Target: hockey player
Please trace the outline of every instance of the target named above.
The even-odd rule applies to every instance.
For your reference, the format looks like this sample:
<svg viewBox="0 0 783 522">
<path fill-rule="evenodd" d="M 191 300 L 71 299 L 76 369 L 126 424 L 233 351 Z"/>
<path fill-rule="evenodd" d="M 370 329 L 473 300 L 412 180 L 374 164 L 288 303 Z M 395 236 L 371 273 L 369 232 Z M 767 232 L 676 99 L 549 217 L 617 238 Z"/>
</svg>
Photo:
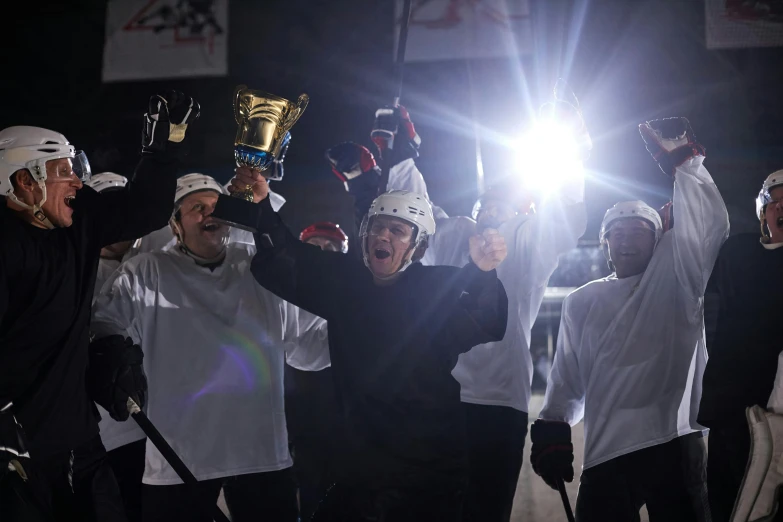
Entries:
<svg viewBox="0 0 783 522">
<path fill-rule="evenodd" d="M 700 423 L 710 428 L 708 474 L 710 504 L 714 522 L 728 522 L 748 462 L 751 441 L 745 416 L 746 408 L 756 405 L 764 407 L 774 384 L 776 361 L 783 347 L 779 339 L 770 334 L 778 325 L 783 304 L 783 283 L 779 276 L 783 267 L 783 169 L 768 175 L 756 199 L 756 212 L 761 228 L 761 238 L 754 234 L 738 234 L 728 239 L 720 252 L 707 289 L 718 297 L 719 307 L 716 337 L 708 348 L 710 357 L 704 374 L 703 391 L 698 418 Z"/>
<path fill-rule="evenodd" d="M 316 222 L 302 230 L 300 234 L 300 241 L 317 246 L 325 251 L 347 253 L 348 249 L 348 237 L 339 225 L 329 222 Z"/>
<path fill-rule="evenodd" d="M 481 343 L 503 338 L 507 319 L 507 299 L 494 270 L 505 257 L 505 243 L 497 231 L 489 230 L 471 240 L 471 262 L 462 269 L 447 267 L 423 267 L 412 260 L 421 256 L 435 227 L 430 206 L 422 196 L 402 191 L 393 191 L 379 196 L 371 206 L 360 233 L 365 270 L 357 259 L 320 251 L 298 242 L 270 207 L 268 199 L 264 200 L 256 242 L 260 246 L 251 268 L 258 282 L 283 298 L 329 321 L 329 348 L 345 429 L 339 448 L 338 482 L 315 517 L 324 520 L 446 521 L 459 519 L 467 469 L 464 441 L 464 421 L 459 401 L 459 387 L 450 374 L 459 353 Z"/>
<path fill-rule="evenodd" d="M 150 382 L 147 415 L 199 480 L 198 486 L 185 486 L 152 443 L 147 443 L 142 506 L 144 520 L 209 520 L 222 487 L 233 520 L 256 520 L 260 514 L 274 521 L 297 520 L 296 492 L 291 467 L 283 403 L 283 368 L 286 352 L 294 351 L 297 344 L 311 343 L 317 356 L 326 355 L 326 333 L 320 331 L 325 321 L 300 311 L 257 285 L 248 269 L 256 247 L 245 243 L 228 243 L 229 228 L 210 218 L 223 187 L 211 177 L 194 173 L 179 178 L 171 226 L 179 243 L 166 251 L 139 255 L 124 263 L 104 288 L 94 307 L 93 328 L 98 338 L 128 337 L 145 352 L 145 368 Z"/>
<path fill-rule="evenodd" d="M 716 256 L 729 231 L 727 212 L 719 192 L 703 165 L 704 149 L 696 142 L 686 118 L 672 118 L 639 125 L 645 143 L 665 174 L 674 177 L 673 207 L 676 217 L 672 230 L 665 232 L 658 212 L 639 201 L 619 203 L 606 212 L 599 236 L 615 274 L 578 288 L 565 299 L 556 353 L 540 417 L 531 428 L 533 470 L 554 488 L 560 480 L 573 480 L 573 452 L 569 427 L 584 419 L 585 443 L 584 465 L 576 508 L 577 521 L 638 521 L 640 507 L 645 504 L 652 522 L 710 520 L 706 499 L 706 455 L 702 428 L 696 421 L 701 379 L 706 359 L 703 318 L 703 294 Z"/>
<path fill-rule="evenodd" d="M 85 381 L 88 358 L 89 313 L 101 247 L 144 235 L 164 224 L 170 213 L 170 200 L 175 188 L 175 166 L 187 147 L 187 127 L 199 115 L 198 103 L 178 92 L 151 98 L 144 129 L 142 156 L 129 190 L 100 196 L 79 179 L 89 173 L 87 160 L 58 132 L 34 127 L 10 127 L 0 132 L 0 191 L 5 198 L 0 209 L 0 347 L 0 434 L 0 476 L 0 491 L 4 519 L 29 519 L 15 510 L 18 496 L 6 493 L 17 477 L 28 479 L 24 485 L 49 520 L 125 520 L 117 488 L 98 435 L 97 417 Z M 137 370 L 127 365 L 133 353 L 119 353 L 108 361 L 109 371 L 99 377 L 105 380 L 105 388 L 117 394 L 126 383 L 112 380 L 115 374 L 134 374 Z M 24 428 L 30 458 L 15 458 L 22 436 L 7 427 Z M 8 475 L 8 460 L 16 460 L 15 471 Z M 123 390 L 136 395 L 144 390 Z"/>
<path fill-rule="evenodd" d="M 533 371 L 529 342 L 532 327 L 543 299 L 547 281 L 557 266 L 558 255 L 575 247 L 585 228 L 584 179 L 580 172 L 575 172 L 573 182 L 560 188 L 555 195 L 541 201 L 538 214 L 532 212 L 530 194 L 520 190 L 521 180 L 509 179 L 482 194 L 475 206 L 472 219 L 466 216 L 448 217 L 443 212 L 437 222 L 437 231 L 431 239 L 421 264 L 462 267 L 470 262 L 468 237 L 488 228 L 498 229 L 508 247 L 508 257 L 498 268 L 498 277 L 507 292 L 511 314 L 504 340 L 482 345 L 460 355 L 452 374 L 460 384 L 462 405 L 467 419 L 467 438 L 470 467 L 469 485 L 466 496 L 465 519 L 488 522 L 509 520 L 523 457 L 523 449 L 528 427 L 528 409 Z M 357 216 L 367 211 L 358 207 L 377 191 L 379 177 L 366 168 L 367 175 L 350 177 L 351 165 L 349 148 L 344 143 L 326 153 L 335 172 L 339 166 L 347 170 L 341 173 L 349 190 L 355 196 Z M 402 189 L 427 195 L 426 185 L 412 158 L 407 158 L 393 166 L 389 178 L 389 189 Z M 386 124 L 390 128 L 405 129 L 405 133 L 393 139 L 399 144 L 405 138 L 403 150 L 414 150 L 419 141 L 411 138 L 413 126 L 406 110 L 406 124 Z M 587 133 L 577 107 L 570 107 L 577 124 L 573 129 L 574 135 Z M 363 150 L 352 154 L 354 158 L 370 153 Z M 355 152 L 360 146 L 351 143 Z"/>
</svg>

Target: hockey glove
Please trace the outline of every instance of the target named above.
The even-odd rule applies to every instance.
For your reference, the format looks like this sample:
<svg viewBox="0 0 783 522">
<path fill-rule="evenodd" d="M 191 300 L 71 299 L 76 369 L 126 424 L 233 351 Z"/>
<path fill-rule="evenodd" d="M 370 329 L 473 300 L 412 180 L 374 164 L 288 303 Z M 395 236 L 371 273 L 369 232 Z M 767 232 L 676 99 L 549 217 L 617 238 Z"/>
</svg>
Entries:
<svg viewBox="0 0 783 522">
<path fill-rule="evenodd" d="M 574 477 L 573 462 L 574 458 L 571 440 L 571 430 L 568 423 L 556 421 L 548 421 L 537 419 L 531 427 L 531 463 L 535 473 L 541 477 L 552 488 L 557 490 L 557 479 L 561 478 L 564 482 L 572 482 Z"/>
<path fill-rule="evenodd" d="M 27 475 L 25 469 L 25 465 L 29 460 L 29 454 L 26 448 L 23 431 L 21 426 L 17 421 L 11 410 L 12 404 L 10 401 L 5 404 L 0 404 L 0 480 L 8 473 L 16 471 L 22 479 L 27 480 Z"/>
<path fill-rule="evenodd" d="M 380 175 L 380 171 L 377 166 L 375 159 L 371 152 L 367 148 L 352 142 L 344 142 L 331 148 L 326 151 L 326 157 L 329 161 L 332 167 L 332 171 L 341 181 L 346 182 L 368 172 Z"/>
<path fill-rule="evenodd" d="M 112 418 L 117 421 L 124 421 L 128 419 L 129 414 L 127 406 L 128 398 L 132 398 L 141 409 L 145 406 L 147 393 L 147 381 L 143 371 L 143 353 L 140 347 L 134 344 L 130 338 L 126 339 L 119 335 L 112 335 L 93 341 L 90 345 L 90 355 L 87 373 L 87 384 L 89 393 L 93 400 L 107 410 Z"/>
<path fill-rule="evenodd" d="M 389 154 L 390 168 L 406 160 L 419 157 L 418 151 L 421 141 L 410 118 L 409 114 L 404 106 L 379 108 L 376 112 L 375 121 L 371 134 L 371 138 L 378 148 L 382 158 Z"/>
<path fill-rule="evenodd" d="M 639 130 L 648 150 L 663 172 L 673 178 L 676 168 L 692 157 L 706 155 L 705 149 L 696 139 L 688 119 L 683 117 L 669 118 L 649 121 L 639 125 Z"/>
<path fill-rule="evenodd" d="M 169 91 L 164 95 L 155 95 L 150 98 L 148 111 L 144 116 L 144 122 L 142 142 L 142 154 L 158 154 L 167 152 L 175 156 L 183 156 L 187 153 L 185 140 L 188 127 L 200 116 L 200 105 L 196 100 L 178 91 Z"/>
</svg>

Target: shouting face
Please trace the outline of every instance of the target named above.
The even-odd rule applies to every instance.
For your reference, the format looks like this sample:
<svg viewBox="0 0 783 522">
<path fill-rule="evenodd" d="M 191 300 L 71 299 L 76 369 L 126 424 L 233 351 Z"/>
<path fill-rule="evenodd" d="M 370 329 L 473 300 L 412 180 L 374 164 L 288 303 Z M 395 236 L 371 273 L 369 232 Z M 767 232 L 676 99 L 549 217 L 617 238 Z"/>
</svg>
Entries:
<svg viewBox="0 0 783 522">
<path fill-rule="evenodd" d="M 770 243 L 783 243 L 783 186 L 778 186 L 770 189 L 771 202 L 767 204 L 765 211 L 765 216 L 771 239 Z"/>
<path fill-rule="evenodd" d="M 367 239 L 367 248 L 371 273 L 378 278 L 385 278 L 399 271 L 402 266 L 413 254 L 413 242 L 415 231 L 414 227 L 408 222 L 402 219 L 389 216 L 380 215 L 372 218 Z"/>
<path fill-rule="evenodd" d="M 617 277 L 621 278 L 630 277 L 644 272 L 652 257 L 655 246 L 655 230 L 653 225 L 646 220 L 634 218 L 627 218 L 614 221 L 606 235 L 610 259 L 615 268 Z"/>
<path fill-rule="evenodd" d="M 218 256 L 225 248 L 229 232 L 229 227 L 216 221 L 211 217 L 218 199 L 218 195 L 216 191 L 207 190 L 190 194 L 180 202 L 178 223 L 180 230 L 180 239 L 187 249 L 200 257 L 211 259 Z"/>
<path fill-rule="evenodd" d="M 41 208 L 44 214 L 55 227 L 70 227 L 73 222 L 73 209 L 72 205 L 78 192 L 83 186 L 81 181 L 73 171 L 71 158 L 62 158 L 47 161 L 45 165 L 47 177 L 44 183 L 46 188 L 46 200 Z M 40 203 L 43 199 L 43 192 L 28 170 L 24 169 L 15 173 L 15 193 L 18 199 L 30 207 Z M 31 211 L 28 220 L 35 225 L 40 227 L 44 226 L 41 222 L 34 218 Z"/>
</svg>

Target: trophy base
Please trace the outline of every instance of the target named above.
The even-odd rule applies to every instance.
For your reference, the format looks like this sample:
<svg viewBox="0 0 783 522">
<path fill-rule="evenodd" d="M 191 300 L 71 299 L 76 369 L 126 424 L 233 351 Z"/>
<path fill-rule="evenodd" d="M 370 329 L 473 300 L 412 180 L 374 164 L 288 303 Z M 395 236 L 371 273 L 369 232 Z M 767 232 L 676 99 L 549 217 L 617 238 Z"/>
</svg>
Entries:
<svg viewBox="0 0 783 522">
<path fill-rule="evenodd" d="M 220 194 L 214 210 L 211 217 L 230 226 L 239 228 L 253 233 L 257 233 L 257 224 L 261 210 L 261 206 L 252 202 L 223 194 Z"/>
</svg>

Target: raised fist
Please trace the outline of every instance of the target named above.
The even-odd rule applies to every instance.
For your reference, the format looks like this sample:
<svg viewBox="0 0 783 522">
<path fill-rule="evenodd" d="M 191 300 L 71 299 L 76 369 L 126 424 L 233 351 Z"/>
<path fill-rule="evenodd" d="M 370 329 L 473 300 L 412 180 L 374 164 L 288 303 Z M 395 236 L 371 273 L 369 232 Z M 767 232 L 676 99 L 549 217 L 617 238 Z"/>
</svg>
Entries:
<svg viewBox="0 0 783 522">
<path fill-rule="evenodd" d="M 346 182 L 355 178 L 367 172 L 372 172 L 379 176 L 380 173 L 373 155 L 367 148 L 352 142 L 344 142 L 331 148 L 326 151 L 326 158 L 330 162 L 333 172 L 341 181 Z"/>
<path fill-rule="evenodd" d="M 178 91 L 169 91 L 164 95 L 155 95 L 150 98 L 148 111 L 144 116 L 144 123 L 142 143 L 142 154 L 153 154 L 162 153 L 168 150 L 176 150 L 186 154 L 183 142 L 185 141 L 188 125 L 193 123 L 200 116 L 200 106 L 196 100 Z"/>
<path fill-rule="evenodd" d="M 648 151 L 664 173 L 673 177 L 677 167 L 692 157 L 706 155 L 706 150 L 696 139 L 688 119 L 683 117 L 668 118 L 648 121 L 639 125 L 639 130 Z"/>
</svg>

